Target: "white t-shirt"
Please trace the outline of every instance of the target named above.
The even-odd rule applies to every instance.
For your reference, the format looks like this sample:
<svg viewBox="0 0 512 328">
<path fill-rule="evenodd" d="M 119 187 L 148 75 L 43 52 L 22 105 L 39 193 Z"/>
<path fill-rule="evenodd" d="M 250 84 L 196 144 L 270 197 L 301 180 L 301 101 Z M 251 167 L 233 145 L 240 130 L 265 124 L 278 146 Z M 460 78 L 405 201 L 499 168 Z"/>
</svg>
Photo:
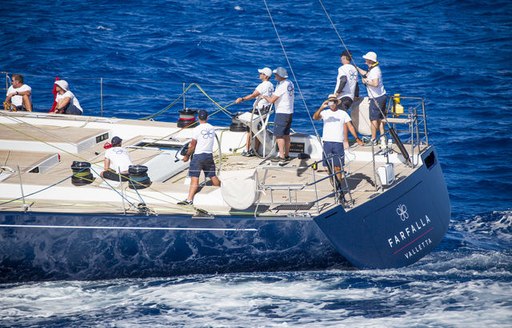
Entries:
<svg viewBox="0 0 512 328">
<path fill-rule="evenodd" d="M 371 98 L 376 98 L 378 97 L 386 94 L 386 90 L 385 90 L 383 85 L 382 74 L 379 66 L 375 66 L 377 67 L 373 67 L 368 73 L 367 76 L 367 80 L 371 81 L 377 79 L 379 79 L 379 83 L 377 87 L 374 87 L 367 85 L 367 89 L 368 97 Z"/>
<path fill-rule="evenodd" d="M 105 150 L 105 158 L 107 158 L 111 161 L 109 167 L 114 170 L 118 173 L 127 172 L 132 162 L 126 149 L 122 147 L 113 147 Z"/>
<path fill-rule="evenodd" d="M 279 97 L 275 102 L 275 112 L 285 114 L 293 114 L 294 110 L 294 86 L 292 82 L 286 79 L 282 81 L 278 84 L 274 94 Z"/>
<path fill-rule="evenodd" d="M 345 64 L 339 67 L 338 70 L 337 82 L 334 91 L 335 94 L 339 87 L 341 77 L 346 75 L 347 81 L 338 98 L 340 99 L 343 97 L 350 97 L 353 101 L 357 82 L 357 76 L 358 78 L 357 72 L 354 66 L 350 64 Z"/>
<path fill-rule="evenodd" d="M 22 86 L 18 88 L 14 88 L 12 85 L 9 87 L 6 95 L 14 93 L 16 93 L 16 91 L 20 92 L 31 91 L 31 87 L 25 84 L 22 85 Z M 19 95 L 15 95 L 11 97 L 11 103 L 16 106 L 20 106 L 23 105 L 23 96 Z M 30 101 L 32 101 L 31 96 L 30 94 Z"/>
<path fill-rule="evenodd" d="M 260 94 L 253 104 L 253 107 L 255 107 L 259 109 L 263 108 L 265 106 L 269 105 L 269 102 L 261 96 L 266 96 L 270 97 L 274 91 L 274 87 L 272 83 L 269 81 L 263 81 L 257 86 L 255 90 L 259 92 Z"/>
<path fill-rule="evenodd" d="M 197 142 L 194 152 L 195 154 L 208 153 L 213 153 L 213 148 L 215 137 L 215 130 L 213 126 L 208 123 L 202 123 L 195 127 L 193 131 L 192 138 L 196 140 Z"/>
<path fill-rule="evenodd" d="M 344 123 L 352 121 L 347 112 L 343 110 L 339 110 L 333 111 L 330 109 L 321 111 L 320 115 L 323 120 L 323 141 L 336 142 L 344 143 Z"/>
<path fill-rule="evenodd" d="M 70 98 L 70 104 L 74 105 L 77 108 L 83 113 L 83 109 L 82 109 L 78 100 L 75 96 L 71 91 L 67 91 L 63 94 L 57 94 L 55 100 L 57 103 L 60 102 L 61 99 L 66 98 Z"/>
</svg>

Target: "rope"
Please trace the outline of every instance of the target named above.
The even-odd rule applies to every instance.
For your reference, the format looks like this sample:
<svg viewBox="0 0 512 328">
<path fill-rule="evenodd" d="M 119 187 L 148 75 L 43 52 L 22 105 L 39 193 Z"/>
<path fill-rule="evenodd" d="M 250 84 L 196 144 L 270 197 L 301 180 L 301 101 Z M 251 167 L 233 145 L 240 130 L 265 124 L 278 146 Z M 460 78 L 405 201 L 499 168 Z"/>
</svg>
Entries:
<svg viewBox="0 0 512 328">
<path fill-rule="evenodd" d="M 48 186 L 29 194 L 13 199 L 10 200 L 2 203 L 0 203 L 0 207 L 1 206 L 8 204 L 12 202 L 18 201 L 24 198 L 26 198 L 36 194 L 40 192 L 42 192 L 55 186 L 67 180 L 73 176 L 74 175 L 71 175 L 53 184 Z"/>
<path fill-rule="evenodd" d="M 285 48 L 278 31 L 275 23 L 272 16 L 266 0 L 264 0 L 264 3 L 270 19 L 275 32 L 278 39 L 286 60 L 287 62 L 293 77 L 297 85 L 297 88 L 301 97 L 303 103 L 305 107 L 316 137 L 320 140 L 321 140 L 317 129 L 315 125 L 311 114 L 308 106 L 307 105 L 299 83 L 294 72 L 293 68 L 289 59 Z"/>
<path fill-rule="evenodd" d="M 353 56 L 352 55 L 348 49 L 343 39 L 337 29 L 329 14 L 324 5 L 322 0 L 318 0 L 322 8 L 332 27 L 339 39 L 344 49 L 345 50 L 351 54 L 351 62 L 356 68 L 358 75 L 362 76 L 356 63 Z M 385 117 L 384 113 L 376 101 L 375 98 L 370 98 L 371 102 L 372 100 L 381 113 L 383 117 Z M 389 130 L 390 126 L 391 127 L 389 123 L 385 122 Z M 372 91 L 367 88 L 367 92 L 370 93 Z"/>
<path fill-rule="evenodd" d="M 203 93 L 218 109 L 208 116 L 212 116 L 220 112 L 225 113 L 228 117 L 232 118 L 234 115 L 226 109 L 236 103 L 232 102 L 225 106 L 222 106 L 213 99 L 202 87 L 195 83 L 191 83 L 174 101 L 163 109 L 152 115 L 148 116 L 142 119 L 151 119 L 167 111 L 176 104 L 178 100 L 182 98 L 191 87 L 195 87 Z M 59 147 L 27 133 L 19 129 L 14 128 L 7 124 L 0 123 L 0 125 L 4 126 L 19 133 L 24 135 L 29 138 L 45 144 L 73 157 L 83 161 L 89 161 L 89 160 L 67 151 Z M 22 120 L 4 115 L 10 119 L 20 124 L 27 124 L 45 134 L 49 136 L 56 137 L 56 135 L 48 132 L 38 127 L 28 123 L 23 122 Z M 174 132 L 155 141 L 156 142 L 167 139 L 180 132 L 189 126 L 186 126 Z M 107 184 L 110 188 L 116 192 L 133 207 L 135 206 L 122 195 L 102 177 L 98 174 Z M 174 201 L 178 200 L 171 196 L 150 187 L 147 188 Z M 53 186 L 51 185 L 24 197 L 26 197 L 41 192 Z M 197 211 L 204 212 L 206 211 L 194 206 L 191 207 Z M 137 181 L 132 181 L 131 177 L 125 177 L 133 183 L 137 183 Z M 5 203 L 0 204 L 0 205 L 9 203 L 16 200 L 15 199 Z M 80 171 L 76 176 L 83 176 Z M 86 121 L 82 127 L 88 124 Z M 175 205 L 172 202 L 168 204 Z M 90 168 L 97 173 L 92 167 Z M 101 162 L 99 161 L 94 164 Z M 137 189 L 136 192 L 138 194 Z"/>
<path fill-rule="evenodd" d="M 166 112 L 171 108 L 187 93 L 190 88 L 195 87 L 209 99 L 218 109 L 218 110 L 208 116 L 212 116 L 219 112 L 223 112 L 231 119 L 234 115 L 226 109 L 236 103 L 232 102 L 225 106 L 222 106 L 213 99 L 201 86 L 196 83 L 190 83 L 176 99 L 170 104 L 159 111 L 151 115 L 141 118 L 141 120 L 147 120 L 152 119 Z"/>
<path fill-rule="evenodd" d="M 8 125 L 9 124 L 0 123 L 0 125 L 4 126 L 12 130 L 24 135 L 29 138 L 45 144 L 71 156 L 72 158 L 76 158 L 83 161 L 89 161 L 89 160 L 79 156 L 76 154 L 71 153 L 55 145 L 53 145 L 39 138 L 33 136 L 24 132 L 20 129 L 17 129 Z M 170 197 L 172 200 L 177 201 L 177 199 L 171 196 L 150 188 L 149 189 L 167 197 Z M 109 184 L 106 180 L 102 178 L 91 165 L 91 169 L 99 175 L 107 184 L 112 189 L 118 193 L 122 197 L 114 187 Z M 24 196 L 26 197 L 30 196 L 39 192 L 41 192 L 53 186 L 53 185 L 48 186 L 50 187 L 46 187 L 29 195 Z M 22 121 L 5 115 L 7 117 L 19 123 L 23 123 Z M 32 127 L 39 129 L 37 126 L 32 125 L 28 124 Z M 57 184 L 61 183 L 61 182 L 66 180 L 68 178 L 56 183 Z M 131 180 L 130 177 L 125 177 L 129 180 Z M 0 204 L 1 205 L 9 203 L 9 202 Z M 52 134 L 46 133 L 50 136 Z"/>
</svg>

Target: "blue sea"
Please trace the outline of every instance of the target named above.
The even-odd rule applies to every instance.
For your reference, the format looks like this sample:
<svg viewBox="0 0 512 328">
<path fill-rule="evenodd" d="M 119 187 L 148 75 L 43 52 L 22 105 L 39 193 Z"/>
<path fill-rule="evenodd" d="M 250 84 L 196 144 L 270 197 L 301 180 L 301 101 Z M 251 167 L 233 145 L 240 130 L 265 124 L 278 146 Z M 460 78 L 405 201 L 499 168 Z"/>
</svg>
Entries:
<svg viewBox="0 0 512 328">
<path fill-rule="evenodd" d="M 309 116 L 333 90 L 343 43 L 353 52 L 356 64 L 364 67 L 363 54 L 374 50 L 378 55 L 387 92 L 426 98 L 431 143 L 436 144 L 450 194 L 453 214 L 447 236 L 435 251 L 410 267 L 386 270 L 340 270 L 204 275 L 99 281 L 64 281 L 0 285 L 0 326 L 8 327 L 512 327 L 512 2 L 503 0 L 483 2 L 471 0 L 319 1 L 268 1 L 271 21 L 264 1 L 218 0 L 154 1 L 24 1 L 1 1 L 0 72 L 23 73 L 26 83 L 32 87 L 35 111 L 47 112 L 53 103 L 52 86 L 56 76 L 66 79 L 88 115 L 143 118 L 162 111 L 154 120 L 175 121 L 182 106 L 216 111 L 212 99 L 232 112 L 248 110 L 243 105 L 231 105 L 236 98 L 251 93 L 258 82 L 257 68 L 285 66 L 297 87 L 294 129 L 314 133 Z M 229 117 L 221 112 L 210 118 L 215 125 L 229 123 Z M 200 86 L 188 89 L 185 105 L 179 96 L 192 82 Z M 333 21 L 331 25 L 322 4 Z"/>
</svg>

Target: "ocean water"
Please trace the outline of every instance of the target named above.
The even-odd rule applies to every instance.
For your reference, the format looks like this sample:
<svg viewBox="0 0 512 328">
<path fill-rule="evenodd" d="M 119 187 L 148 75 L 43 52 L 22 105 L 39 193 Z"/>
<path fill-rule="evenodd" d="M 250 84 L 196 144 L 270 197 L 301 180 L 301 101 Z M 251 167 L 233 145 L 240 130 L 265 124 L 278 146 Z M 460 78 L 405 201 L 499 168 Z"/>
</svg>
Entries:
<svg viewBox="0 0 512 328">
<path fill-rule="evenodd" d="M 66 79 L 87 114 L 139 118 L 163 111 L 155 120 L 174 121 L 183 105 L 181 100 L 167 110 L 190 83 L 197 83 L 204 92 L 192 86 L 186 96 L 186 107 L 217 110 L 207 96 L 234 112 L 248 109 L 231 103 L 238 97 L 250 93 L 258 82 L 256 68 L 286 66 L 301 93 L 297 95 L 294 129 L 314 133 L 309 116 L 333 89 L 342 43 L 323 11 L 323 3 L 344 43 L 355 55 L 356 64 L 364 66 L 361 56 L 370 50 L 378 53 L 387 92 L 426 98 L 431 142 L 437 147 L 449 189 L 453 213 L 448 235 L 435 251 L 410 267 L 390 270 L 338 270 L 295 272 L 247 273 L 84 282 L 65 281 L 0 285 L 0 326 L 5 327 L 270 327 L 508 327 L 512 321 L 512 68 L 512 4 L 508 1 L 367 1 L 287 1 L 267 3 L 280 38 L 276 34 L 263 1 L 88 1 L 1 1 L 2 21 L 0 31 L 0 72 L 21 73 L 32 88 L 35 111 L 47 112 L 52 103 L 52 84 L 56 76 Z M 221 113 L 211 118 L 214 124 L 227 123 L 229 118 Z"/>
</svg>

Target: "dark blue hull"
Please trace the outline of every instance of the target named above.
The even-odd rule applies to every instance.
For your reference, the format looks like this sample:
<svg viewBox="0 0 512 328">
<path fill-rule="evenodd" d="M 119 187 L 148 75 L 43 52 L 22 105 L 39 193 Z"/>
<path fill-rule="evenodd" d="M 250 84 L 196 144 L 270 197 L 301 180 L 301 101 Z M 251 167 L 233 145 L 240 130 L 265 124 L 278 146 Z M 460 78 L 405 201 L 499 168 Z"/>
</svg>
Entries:
<svg viewBox="0 0 512 328">
<path fill-rule="evenodd" d="M 114 215 L 71 215 L 67 214 L 2 212 L 0 219 L 0 283 L 25 281 L 75 279 L 79 280 L 182 275 L 187 274 L 289 270 L 319 269 L 331 267 L 350 267 L 349 263 L 337 253 L 313 220 L 264 220 L 251 217 L 216 217 L 212 219 L 198 219 L 182 216 L 161 216 L 155 217 Z"/>
<path fill-rule="evenodd" d="M 430 147 L 422 156 L 424 164 L 408 177 L 377 197 L 358 207 L 347 212 L 342 208 L 337 208 L 315 219 L 319 226 L 339 252 L 355 266 L 363 268 L 388 268 L 405 266 L 415 262 L 432 251 L 442 240 L 448 228 L 451 215 L 451 210 L 448 192 L 441 168 L 434 147 Z"/>
<path fill-rule="evenodd" d="M 276 218 L 272 219 L 249 216 L 221 216 L 213 218 L 196 218 L 174 215 L 150 216 L 132 216 L 105 214 L 87 215 L 44 213 L 1 212 L 0 217 L 0 283 L 21 281 L 75 279 L 79 280 L 181 275 L 187 274 L 262 271 L 319 269 L 334 267 L 351 267 L 349 263 L 361 268 L 386 268 L 406 266 L 415 262 L 433 250 L 440 242 L 447 231 L 450 217 L 450 204 L 444 177 L 433 146 L 422 155 L 424 164 L 409 176 L 364 204 L 347 212 L 340 206 L 314 219 Z"/>
</svg>

